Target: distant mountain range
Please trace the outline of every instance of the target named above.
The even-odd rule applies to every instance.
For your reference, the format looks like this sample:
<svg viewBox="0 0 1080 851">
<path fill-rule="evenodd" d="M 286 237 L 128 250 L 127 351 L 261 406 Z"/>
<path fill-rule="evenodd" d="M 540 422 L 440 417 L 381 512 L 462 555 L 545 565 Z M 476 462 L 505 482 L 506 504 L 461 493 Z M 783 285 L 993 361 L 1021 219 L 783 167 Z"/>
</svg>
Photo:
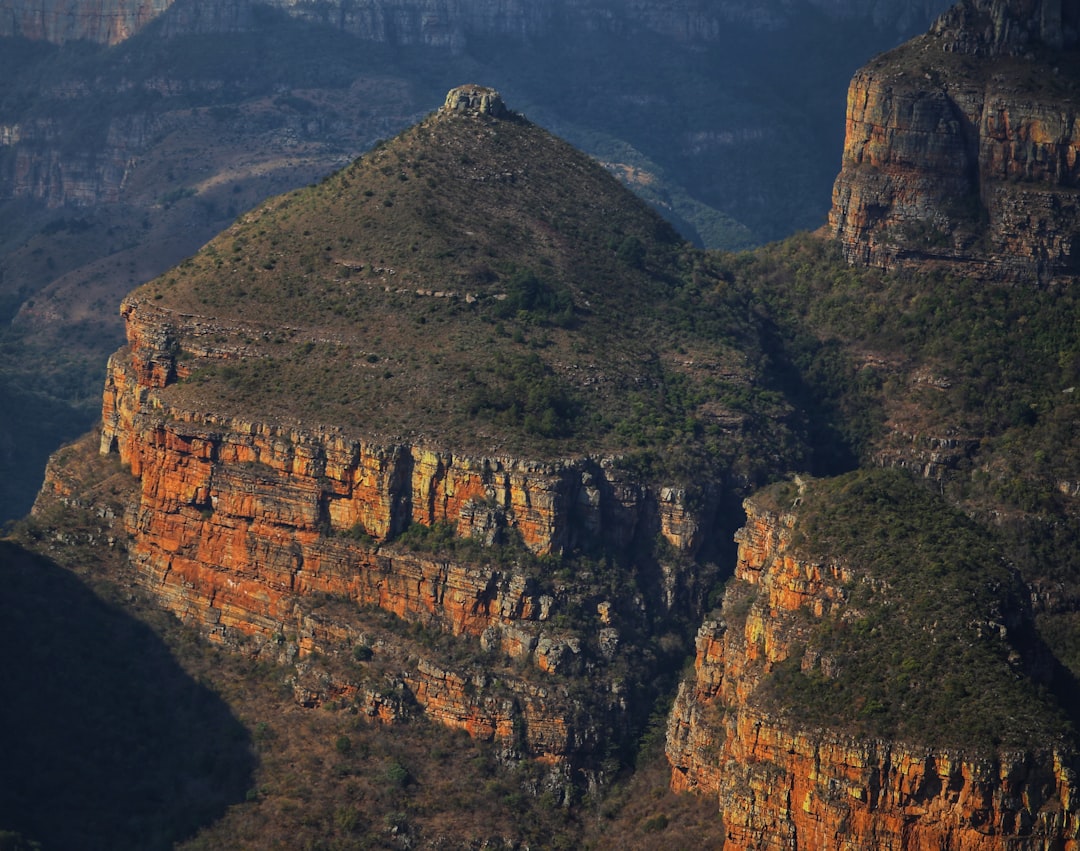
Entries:
<svg viewBox="0 0 1080 851">
<path fill-rule="evenodd" d="M 179 13 L 171 30 L 192 32 L 235 31 L 252 27 L 252 8 L 260 4 L 278 8 L 295 18 L 331 25 L 365 40 L 462 50 L 473 37 L 503 36 L 518 39 L 539 37 L 562 31 L 574 20 L 600 27 L 643 25 L 659 33 L 688 41 L 720 41 L 723 31 L 733 25 L 745 25 L 763 31 L 788 27 L 809 9 L 834 20 L 862 20 L 881 30 L 899 35 L 917 28 L 942 10 L 942 4 L 923 0 L 883 0 L 863 4 L 848 0 L 767 0 L 763 2 L 641 2 L 615 3 L 556 0 L 529 4 L 507 0 L 452 0 L 445 2 L 414 0 L 322 3 L 281 1 L 262 4 L 246 0 L 223 2 L 177 2 L 113 3 L 47 2 L 31 3 L 24 0 L 6 0 L 1 8 L 0 35 L 60 43 L 81 40 L 112 46 L 130 37 L 171 8 Z"/>
</svg>

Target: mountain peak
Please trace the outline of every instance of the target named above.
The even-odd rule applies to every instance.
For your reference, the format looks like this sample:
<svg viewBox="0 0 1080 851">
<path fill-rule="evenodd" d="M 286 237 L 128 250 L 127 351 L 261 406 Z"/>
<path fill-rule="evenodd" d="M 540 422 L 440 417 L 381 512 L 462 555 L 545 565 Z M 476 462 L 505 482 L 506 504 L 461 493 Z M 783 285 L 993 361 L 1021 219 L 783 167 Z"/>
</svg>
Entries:
<svg viewBox="0 0 1080 851">
<path fill-rule="evenodd" d="M 441 113 L 448 115 L 462 115 L 479 116 L 483 115 L 498 118 L 509 117 L 512 113 L 507 108 L 500 94 L 494 89 L 473 84 L 468 84 L 451 89 L 447 95 Z"/>
</svg>

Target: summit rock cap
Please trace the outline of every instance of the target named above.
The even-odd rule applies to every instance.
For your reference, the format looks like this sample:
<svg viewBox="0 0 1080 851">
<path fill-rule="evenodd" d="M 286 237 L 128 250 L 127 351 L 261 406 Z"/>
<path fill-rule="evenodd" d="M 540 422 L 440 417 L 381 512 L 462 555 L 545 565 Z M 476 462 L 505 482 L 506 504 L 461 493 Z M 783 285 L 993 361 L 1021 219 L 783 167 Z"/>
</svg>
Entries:
<svg viewBox="0 0 1080 851">
<path fill-rule="evenodd" d="M 511 113 L 507 108 L 500 94 L 494 89 L 473 84 L 456 87 L 448 92 L 442 110 L 444 114 L 472 115 L 476 116 L 485 115 L 497 118 L 508 117 Z"/>
</svg>

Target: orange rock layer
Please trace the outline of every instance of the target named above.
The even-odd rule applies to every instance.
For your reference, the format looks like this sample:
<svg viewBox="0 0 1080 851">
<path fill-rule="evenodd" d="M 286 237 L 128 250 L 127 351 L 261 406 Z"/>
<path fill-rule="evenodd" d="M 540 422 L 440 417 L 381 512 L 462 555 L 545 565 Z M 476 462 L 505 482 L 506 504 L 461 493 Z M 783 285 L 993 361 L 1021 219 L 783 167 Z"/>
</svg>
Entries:
<svg viewBox="0 0 1080 851">
<path fill-rule="evenodd" d="M 639 534 L 643 522 L 684 553 L 700 542 L 699 524 L 679 488 L 662 488 L 655 493 L 619 472 L 611 459 L 535 463 L 508 458 L 473 458 L 427 447 L 375 444 L 333 429 L 256 422 L 174 407 L 165 391 L 184 370 L 175 362 L 179 336 L 166 311 L 129 303 L 124 308 L 130 345 L 111 358 L 103 405 L 102 454 L 116 453 L 139 483 L 125 518 L 129 557 L 139 579 L 164 606 L 217 640 L 271 648 L 284 635 L 294 635 L 298 658 L 354 646 L 358 637 L 347 616 L 337 620 L 315 619 L 301 601 L 326 598 L 380 608 L 424 629 L 464 637 L 532 669 L 531 673 L 482 679 L 423 660 L 401 669 L 398 685 L 432 717 L 481 737 L 509 743 L 545 760 L 577 759 L 601 737 L 594 722 L 623 698 L 605 695 L 604 649 L 618 647 L 618 629 L 611 622 L 611 604 L 592 602 L 596 621 L 575 623 L 573 632 L 554 626 L 553 616 L 582 601 L 565 599 L 565 589 L 549 577 L 486 561 L 463 561 L 412 552 L 382 543 L 412 524 L 452 523 L 459 535 L 489 540 L 511 529 L 537 554 L 557 553 L 581 529 L 610 538 Z M 596 705 L 589 715 L 562 687 L 534 682 L 551 674 L 577 674 L 585 670 L 593 675 Z M 371 693 L 362 699 L 371 716 L 392 720 L 401 708 L 392 696 Z M 337 683 L 329 691 L 352 700 L 360 696 L 354 685 Z M 312 703 L 314 690 L 298 684 L 298 699 Z"/>
<path fill-rule="evenodd" d="M 735 579 L 726 592 L 720 618 L 707 620 L 698 632 L 694 677 L 682 683 L 668 724 L 667 753 L 672 766 L 672 788 L 716 796 L 727 833 L 726 849 L 844 851 L 869 848 L 878 851 L 1018 851 L 1080 848 L 1080 811 L 1075 772 L 1057 754 L 1001 753 L 990 759 L 947 749 L 876 740 L 862 740 L 827 731 L 808 731 L 753 705 L 752 695 L 763 677 L 799 643 L 807 609 L 818 617 L 843 604 L 849 574 L 837 564 L 818 564 L 794 557 L 789 547 L 794 518 L 747 501 L 748 523 L 738 536 L 739 554 Z"/>
<path fill-rule="evenodd" d="M 129 347 L 111 358 L 104 397 L 102 452 L 116 451 L 144 483 L 144 503 L 166 502 L 172 507 L 183 505 L 306 533 L 360 530 L 380 541 L 413 524 L 452 523 L 463 537 L 491 538 L 503 526 L 516 530 L 530 549 L 541 554 L 560 552 L 580 532 L 599 534 L 615 546 L 625 545 L 644 528 L 653 529 L 680 553 L 692 552 L 701 542 L 701 522 L 686 504 L 686 491 L 676 488 L 648 489 L 618 469 L 616 458 L 534 461 L 502 457 L 473 458 L 445 450 L 404 444 L 379 445 L 332 428 L 305 429 L 175 408 L 155 392 L 178 379 L 176 320 L 198 321 L 128 301 L 122 311 L 127 323 Z M 250 484 L 237 491 L 227 477 L 237 475 L 250 480 L 255 468 L 267 472 L 267 489 Z"/>
</svg>

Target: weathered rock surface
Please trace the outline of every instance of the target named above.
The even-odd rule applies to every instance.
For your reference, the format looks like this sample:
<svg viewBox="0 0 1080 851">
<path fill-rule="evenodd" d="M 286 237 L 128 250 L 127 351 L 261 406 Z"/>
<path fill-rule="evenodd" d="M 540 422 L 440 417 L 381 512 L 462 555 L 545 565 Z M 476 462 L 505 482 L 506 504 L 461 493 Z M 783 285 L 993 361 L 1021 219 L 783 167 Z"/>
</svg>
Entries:
<svg viewBox="0 0 1080 851">
<path fill-rule="evenodd" d="M 463 537 L 514 530 L 529 549 L 541 555 L 562 552 L 582 529 L 623 548 L 644 530 L 660 534 L 679 553 L 693 553 L 701 543 L 701 520 L 688 505 L 685 488 L 661 488 L 655 493 L 618 468 L 618 459 L 581 457 L 559 461 L 532 461 L 503 457 L 466 457 L 441 448 L 401 444 L 379 445 L 330 427 L 321 430 L 242 420 L 209 412 L 174 408 L 158 393 L 177 380 L 179 339 L 190 342 L 206 334 L 204 317 L 181 316 L 139 300 L 127 300 L 123 306 L 130 346 L 111 358 L 103 405 L 102 452 L 116 451 L 142 480 L 147 498 L 291 527 L 309 534 L 362 532 L 380 541 L 393 536 L 410 524 L 451 523 Z M 222 477 L 262 469 L 268 476 L 266 496 L 256 485 L 245 486 L 243 499 Z M 213 357 L 229 357 L 224 346 Z"/>
<path fill-rule="evenodd" d="M 489 542 L 513 535 L 539 557 L 562 552 L 582 530 L 618 546 L 642 534 L 661 535 L 676 552 L 688 556 L 701 544 L 703 525 L 682 488 L 659 488 L 655 493 L 608 458 L 531 461 L 506 457 L 468 457 L 434 446 L 377 443 L 332 427 L 254 421 L 173 404 L 167 391 L 187 371 L 180 346 L 202 347 L 200 357 L 239 358 L 231 343 L 245 334 L 209 333 L 210 319 L 177 314 L 134 298 L 123 305 L 130 344 L 111 358 L 103 405 L 100 453 L 117 456 L 139 482 L 124 519 L 130 561 L 138 582 L 169 610 L 223 644 L 258 648 L 302 661 L 314 654 L 345 654 L 367 640 L 357 622 L 358 607 L 386 612 L 430 635 L 452 635 L 489 655 L 487 668 L 441 662 L 422 651 L 396 661 L 390 687 L 368 688 L 335 675 L 298 677 L 296 699 L 309 704 L 332 697 L 354 700 L 371 716 L 391 723 L 415 704 L 433 718 L 525 755 L 563 766 L 585 762 L 626 718 L 626 698 L 610 666 L 627 664 L 629 648 L 620 641 L 620 608 L 635 610 L 642 602 L 585 598 L 572 577 L 556 580 L 525 555 L 511 564 L 488 559 L 424 554 L 385 543 L 411 525 L 449 524 L 460 537 Z M 684 578 L 675 567 L 665 570 L 666 603 L 676 604 Z M 567 679 L 584 675 L 593 683 L 586 701 L 568 691 Z M 476 101 L 489 109 L 498 103 L 488 95 Z M 392 643 L 373 644 L 377 659 Z M 569 611 L 588 613 L 569 622 Z"/>
<path fill-rule="evenodd" d="M 509 595 L 491 585 L 492 574 L 476 567 L 405 556 L 417 569 L 404 581 L 423 584 L 425 569 L 452 581 L 450 574 L 488 584 L 498 599 L 481 602 L 486 630 L 449 664 L 425 636 L 439 635 L 442 625 L 428 613 L 410 610 L 405 600 L 387 611 L 400 611 L 403 627 L 389 631 L 375 619 L 358 616 L 357 598 L 342 590 L 356 574 L 356 558 L 378 559 L 383 581 L 401 572 L 402 555 L 384 556 L 349 541 L 337 541 L 321 554 L 320 577 L 309 589 L 289 591 L 273 585 L 274 563 L 259 569 L 261 577 L 227 576 L 208 565 L 195 572 L 183 563 L 167 575 L 111 570 L 112 579 L 162 604 L 226 645 L 277 660 L 298 704 L 348 703 L 375 723 L 400 724 L 418 712 L 497 746 L 506 758 L 534 758 L 550 766 L 557 781 L 570 783 L 570 769 L 589 767 L 607 735 L 624 724 L 625 700 L 618 686 L 592 691 L 586 699 L 571 692 L 566 674 L 598 673 L 596 662 L 581 661 L 591 642 L 552 625 L 550 615 L 558 609 L 553 598 L 530 596 L 533 580 L 522 579 Z M 129 557 L 132 498 L 137 497 L 138 483 L 113 457 L 97 454 L 98 435 L 89 434 L 52 457 L 33 514 L 50 535 L 41 546 L 64 559 L 69 552 L 86 568 L 86 553 L 101 552 L 104 560 Z M 245 593 L 258 594 L 265 616 L 254 614 Z M 480 623 L 472 615 L 459 622 L 467 631 Z M 501 584 L 509 588 L 516 580 L 506 576 Z M 521 608 L 527 597 L 536 610 Z M 379 595 L 387 602 L 393 587 Z M 534 672 L 522 675 L 522 662 Z M 215 535 L 205 523 L 201 531 Z"/>
<path fill-rule="evenodd" d="M 839 561 L 810 562 L 791 545 L 796 512 L 747 500 L 748 523 L 738 535 L 738 565 L 718 616 L 705 621 L 698 633 L 694 675 L 682 684 L 668 723 L 668 751 L 674 788 L 715 796 L 727 831 L 727 847 L 734 849 L 997 849 L 1076 848 L 1080 830 L 1075 794 L 1075 767 L 1050 747 L 1040 753 L 1024 751 L 973 754 L 962 750 L 859 737 L 800 724 L 796 706 L 781 715 L 755 700 L 755 692 L 772 670 L 805 642 L 815 621 L 842 611 L 854 578 L 850 567 Z"/>
<path fill-rule="evenodd" d="M 1080 132 L 1077 122 L 1077 91 L 1080 75 L 1071 5 L 1019 3 L 962 3 L 941 19 L 931 32 L 876 60 L 858 72 L 850 85 L 842 170 L 835 183 L 828 229 L 842 243 L 849 262 L 889 267 L 935 260 L 957 265 L 969 273 L 999 279 L 1042 282 L 1075 277 L 1080 270 L 1080 245 L 1074 245 L 1080 211 L 1076 202 Z"/>
</svg>

